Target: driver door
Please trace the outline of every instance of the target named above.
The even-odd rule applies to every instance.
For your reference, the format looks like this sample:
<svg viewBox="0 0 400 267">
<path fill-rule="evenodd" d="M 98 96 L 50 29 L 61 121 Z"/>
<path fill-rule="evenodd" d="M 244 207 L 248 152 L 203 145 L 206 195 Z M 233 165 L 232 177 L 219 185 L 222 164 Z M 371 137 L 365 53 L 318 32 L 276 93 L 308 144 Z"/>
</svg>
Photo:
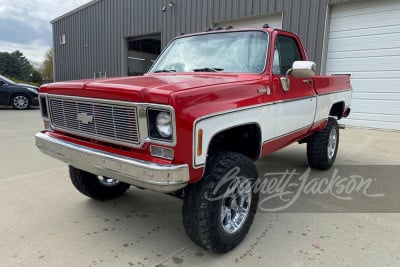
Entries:
<svg viewBox="0 0 400 267">
<path fill-rule="evenodd" d="M 293 36 L 281 34 L 276 36 L 274 51 L 273 67 L 272 68 L 274 85 L 277 101 L 277 136 L 293 135 L 293 138 L 300 136 L 312 126 L 316 107 L 316 97 L 313 85 L 313 80 L 309 79 L 295 78 L 290 72 L 294 61 L 299 61 L 306 60 L 306 57 L 300 48 L 298 41 Z M 291 85 L 287 91 L 283 87 L 280 78 L 287 75 Z"/>
</svg>

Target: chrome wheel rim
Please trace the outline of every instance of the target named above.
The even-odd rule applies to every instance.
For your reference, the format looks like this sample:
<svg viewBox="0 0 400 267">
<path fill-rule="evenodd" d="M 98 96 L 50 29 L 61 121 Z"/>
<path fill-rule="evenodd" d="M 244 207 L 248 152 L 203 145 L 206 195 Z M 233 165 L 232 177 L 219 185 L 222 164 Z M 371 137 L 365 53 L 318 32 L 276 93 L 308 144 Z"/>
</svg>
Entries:
<svg viewBox="0 0 400 267">
<path fill-rule="evenodd" d="M 17 96 L 13 99 L 13 103 L 16 108 L 21 109 L 26 109 L 28 107 L 29 103 L 29 101 L 27 97 L 23 96 Z"/>
<path fill-rule="evenodd" d="M 222 201 L 221 212 L 221 222 L 223 229 L 227 232 L 231 234 L 237 232 L 242 226 L 246 220 L 248 216 L 250 209 L 252 197 L 251 191 L 252 191 L 250 184 L 248 179 L 243 177 L 237 177 L 229 186 L 226 192 Z"/>
<path fill-rule="evenodd" d="M 121 182 L 118 180 L 106 177 L 100 176 L 99 175 L 98 179 L 101 184 L 105 186 L 110 187 L 118 185 Z"/>
<path fill-rule="evenodd" d="M 327 150 L 328 156 L 328 158 L 331 159 L 334 157 L 336 151 L 337 141 L 337 133 L 336 129 L 332 129 L 329 137 L 328 148 L 328 152 Z"/>
</svg>

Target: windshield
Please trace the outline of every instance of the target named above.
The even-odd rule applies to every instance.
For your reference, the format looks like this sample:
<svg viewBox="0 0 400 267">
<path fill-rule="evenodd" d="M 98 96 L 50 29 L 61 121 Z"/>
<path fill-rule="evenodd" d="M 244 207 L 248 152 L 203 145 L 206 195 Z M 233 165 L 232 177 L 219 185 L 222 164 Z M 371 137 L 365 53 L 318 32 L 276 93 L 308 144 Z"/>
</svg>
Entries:
<svg viewBox="0 0 400 267">
<path fill-rule="evenodd" d="M 0 74 L 0 79 L 4 81 L 8 84 L 14 84 L 16 83 L 11 80 L 1 75 Z"/>
<path fill-rule="evenodd" d="M 260 31 L 244 31 L 240 32 L 223 32 L 179 38 L 172 42 L 153 67 L 149 72 L 191 72 L 195 71 L 216 72 L 255 73 L 260 73 L 265 69 L 268 41 L 268 37 L 267 33 Z"/>
</svg>

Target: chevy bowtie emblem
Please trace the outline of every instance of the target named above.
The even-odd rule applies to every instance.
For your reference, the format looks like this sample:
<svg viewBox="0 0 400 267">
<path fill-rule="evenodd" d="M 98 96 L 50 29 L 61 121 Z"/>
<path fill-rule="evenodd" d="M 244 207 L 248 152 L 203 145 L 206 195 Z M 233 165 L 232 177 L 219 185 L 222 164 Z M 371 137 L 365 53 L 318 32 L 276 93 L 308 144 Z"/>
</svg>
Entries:
<svg viewBox="0 0 400 267">
<path fill-rule="evenodd" d="M 77 117 L 78 121 L 84 124 L 94 123 L 93 122 L 93 115 L 89 115 L 89 114 L 85 112 L 86 113 L 78 113 Z"/>
</svg>

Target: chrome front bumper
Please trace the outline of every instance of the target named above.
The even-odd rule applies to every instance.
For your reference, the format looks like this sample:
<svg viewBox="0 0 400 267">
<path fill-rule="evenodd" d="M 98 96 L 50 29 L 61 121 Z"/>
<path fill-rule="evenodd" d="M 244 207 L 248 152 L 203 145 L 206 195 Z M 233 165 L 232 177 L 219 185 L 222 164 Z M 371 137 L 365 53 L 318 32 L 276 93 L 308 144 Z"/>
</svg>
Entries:
<svg viewBox="0 0 400 267">
<path fill-rule="evenodd" d="M 122 156 L 82 146 L 52 137 L 41 132 L 35 134 L 36 142 L 36 146 L 45 154 L 62 161 L 76 168 L 101 176 L 117 179 L 123 182 L 136 186 L 161 192 L 174 192 L 186 186 L 189 180 L 189 169 L 188 165 L 163 165 Z"/>
</svg>

